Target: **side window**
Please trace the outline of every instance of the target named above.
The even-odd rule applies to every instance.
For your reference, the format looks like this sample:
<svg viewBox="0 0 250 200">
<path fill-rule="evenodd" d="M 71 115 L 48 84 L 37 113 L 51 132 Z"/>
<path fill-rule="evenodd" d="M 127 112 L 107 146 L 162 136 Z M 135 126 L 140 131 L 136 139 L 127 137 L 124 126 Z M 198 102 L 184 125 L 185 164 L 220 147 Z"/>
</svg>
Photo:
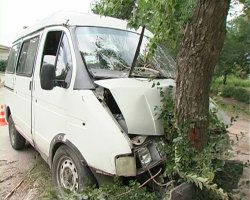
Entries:
<svg viewBox="0 0 250 200">
<path fill-rule="evenodd" d="M 50 31 L 52 32 L 48 32 L 47 35 L 44 47 L 43 54 L 43 58 L 42 56 L 43 61 L 42 64 L 47 63 L 53 65 L 55 65 L 56 59 L 56 57 L 58 50 L 62 35 L 62 31 Z"/>
<path fill-rule="evenodd" d="M 18 63 L 16 72 L 20 75 L 30 76 L 32 73 L 32 71 L 34 64 L 36 56 L 37 49 L 39 41 L 39 37 L 38 36 L 29 40 L 24 41 L 22 46 Z"/>
<path fill-rule="evenodd" d="M 55 82 L 55 86 L 67 88 L 69 87 L 72 73 L 72 57 L 70 51 L 69 43 L 67 38 L 65 34 L 61 31 L 49 31 L 47 35 L 44 48 L 43 55 L 43 60 L 42 65 L 45 63 L 50 64 L 55 66 L 55 71 L 56 77 Z"/>
<path fill-rule="evenodd" d="M 8 63 L 6 68 L 6 72 L 9 73 L 14 73 L 17 59 L 18 57 L 18 53 L 20 48 L 20 44 L 16 44 L 18 45 L 14 45 L 12 48 L 8 58 Z"/>
<path fill-rule="evenodd" d="M 67 38 L 66 35 L 63 35 L 60 46 L 58 52 L 56 64 L 56 85 L 62 87 L 69 87 L 71 77 L 72 67 L 72 57 L 71 55 L 69 43 Z"/>
</svg>

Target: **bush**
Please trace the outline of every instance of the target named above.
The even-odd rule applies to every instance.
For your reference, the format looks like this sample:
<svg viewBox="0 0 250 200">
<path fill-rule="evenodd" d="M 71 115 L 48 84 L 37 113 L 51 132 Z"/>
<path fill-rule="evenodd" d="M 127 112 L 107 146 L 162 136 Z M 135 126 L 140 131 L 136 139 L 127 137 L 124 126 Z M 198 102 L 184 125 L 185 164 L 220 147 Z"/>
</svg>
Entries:
<svg viewBox="0 0 250 200">
<path fill-rule="evenodd" d="M 5 71 L 7 64 L 7 60 L 0 60 L 0 71 L 3 72 Z"/>
<path fill-rule="evenodd" d="M 233 98 L 234 99 L 244 103 L 250 104 L 250 89 L 249 91 L 250 85 L 250 80 L 248 79 L 242 79 L 235 77 L 231 76 L 229 77 L 228 78 L 227 83 L 228 84 L 224 85 L 221 77 L 214 80 L 212 84 L 211 91 L 213 94 L 222 96 L 223 97 Z"/>
<path fill-rule="evenodd" d="M 249 91 L 245 89 L 240 87 L 224 86 L 223 88 L 222 86 L 221 96 L 225 97 L 229 97 L 234 99 L 245 103 L 250 104 L 250 93 Z"/>
<path fill-rule="evenodd" d="M 152 192 L 147 191 L 145 187 L 142 187 L 138 182 L 134 181 L 130 181 L 128 185 L 124 185 L 120 183 L 117 179 L 112 183 L 106 184 L 99 188 L 93 188 L 89 187 L 86 189 L 81 193 L 74 193 L 70 192 L 63 197 L 63 199 L 68 200 L 74 200 L 72 199 L 81 200 L 141 200 L 139 199 L 148 200 L 155 200 L 157 199 L 156 195 Z"/>
<path fill-rule="evenodd" d="M 250 87 L 250 79 L 242 79 L 234 76 L 230 76 L 227 78 L 226 85 L 228 86 L 243 87 Z M 218 77 L 220 78 L 216 78 L 213 82 L 212 88 L 213 87 L 219 87 L 217 86 L 223 85 L 223 77 Z"/>
<path fill-rule="evenodd" d="M 219 95 L 223 97 L 232 98 L 241 102 L 245 103 L 250 104 L 250 91 L 244 88 L 231 86 L 225 85 L 220 85 L 220 86 L 216 88 L 212 88 L 212 93 L 216 94 L 214 95 Z"/>
</svg>

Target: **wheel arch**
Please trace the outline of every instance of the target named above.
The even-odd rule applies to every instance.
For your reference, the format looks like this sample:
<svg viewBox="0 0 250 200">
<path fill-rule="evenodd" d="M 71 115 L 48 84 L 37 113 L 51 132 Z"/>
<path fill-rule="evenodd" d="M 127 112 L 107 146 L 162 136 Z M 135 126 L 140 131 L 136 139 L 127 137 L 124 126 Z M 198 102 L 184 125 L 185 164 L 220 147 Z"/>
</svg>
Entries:
<svg viewBox="0 0 250 200">
<path fill-rule="evenodd" d="M 82 165 L 88 166 L 86 161 L 81 153 L 76 146 L 72 143 L 66 138 L 66 134 L 60 133 L 61 134 L 57 134 L 52 140 L 50 145 L 49 156 L 48 163 L 51 169 L 53 159 L 57 150 L 61 145 L 65 145 L 72 149 L 77 155 L 78 156 L 80 160 Z"/>
</svg>

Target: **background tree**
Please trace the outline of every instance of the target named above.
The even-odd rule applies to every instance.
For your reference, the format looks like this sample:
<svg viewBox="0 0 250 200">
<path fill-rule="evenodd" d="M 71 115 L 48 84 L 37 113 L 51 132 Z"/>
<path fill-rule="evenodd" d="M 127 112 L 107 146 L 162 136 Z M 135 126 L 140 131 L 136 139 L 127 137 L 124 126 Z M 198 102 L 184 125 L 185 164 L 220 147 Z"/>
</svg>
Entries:
<svg viewBox="0 0 250 200">
<path fill-rule="evenodd" d="M 183 38 L 177 58 L 177 75 L 176 82 L 175 105 L 176 122 L 178 127 L 189 124 L 190 128 L 188 132 L 191 144 L 197 149 L 201 149 L 207 142 L 208 137 L 209 101 L 210 84 L 212 79 L 213 72 L 223 45 L 226 29 L 226 19 L 230 1 L 228 0 L 210 0 L 188 1 L 174 0 L 170 1 L 156 0 L 147 0 L 129 1 L 123 0 L 119 1 L 113 0 L 100 0 L 94 7 L 94 11 L 100 14 L 115 16 L 122 16 L 123 19 L 129 19 L 130 25 L 137 28 L 140 25 L 145 25 L 154 33 L 154 37 L 151 43 L 151 49 L 154 49 L 156 45 L 164 43 L 173 49 L 175 48 L 178 41 Z M 127 12 L 123 15 L 121 14 L 125 8 L 133 12 Z"/>
<path fill-rule="evenodd" d="M 228 23 L 227 28 L 227 34 L 222 52 L 219 61 L 218 65 L 215 72 L 216 77 L 223 76 L 223 83 L 226 84 L 227 76 L 232 74 L 241 78 L 247 78 L 250 72 L 250 48 L 249 50 L 250 42 L 250 20 L 247 14 L 249 8 L 244 10 L 243 14 L 237 17 Z"/>
</svg>

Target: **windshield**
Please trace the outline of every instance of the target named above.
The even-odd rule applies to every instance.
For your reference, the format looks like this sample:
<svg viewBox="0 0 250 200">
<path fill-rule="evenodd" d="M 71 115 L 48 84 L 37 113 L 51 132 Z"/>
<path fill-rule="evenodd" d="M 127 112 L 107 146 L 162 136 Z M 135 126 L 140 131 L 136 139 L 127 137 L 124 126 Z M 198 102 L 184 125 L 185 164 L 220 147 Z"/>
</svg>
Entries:
<svg viewBox="0 0 250 200">
<path fill-rule="evenodd" d="M 130 70 L 138 43 L 140 35 L 136 33 L 128 31 L 109 28 L 95 27 L 76 27 L 76 33 L 79 49 L 81 53 L 83 61 L 94 78 L 127 77 Z M 142 42 L 139 55 L 134 69 L 132 75 L 138 77 L 157 77 L 174 78 L 175 76 L 176 65 L 174 60 L 169 54 L 166 48 L 162 47 L 157 48 L 151 62 L 145 62 L 150 38 L 145 36 L 144 35 Z"/>
</svg>

